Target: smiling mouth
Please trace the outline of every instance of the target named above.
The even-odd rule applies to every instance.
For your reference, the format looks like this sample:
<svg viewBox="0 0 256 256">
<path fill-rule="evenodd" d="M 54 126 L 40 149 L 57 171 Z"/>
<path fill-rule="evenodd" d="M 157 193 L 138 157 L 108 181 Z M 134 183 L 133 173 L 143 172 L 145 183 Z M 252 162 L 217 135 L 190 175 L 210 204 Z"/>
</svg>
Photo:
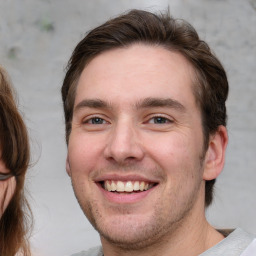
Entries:
<svg viewBox="0 0 256 256">
<path fill-rule="evenodd" d="M 106 181 L 102 181 L 101 184 L 102 188 L 109 192 L 124 193 L 130 193 L 141 192 L 146 191 L 152 188 L 157 185 L 156 183 L 152 183 L 144 181 L 124 181 L 108 180 Z"/>
</svg>

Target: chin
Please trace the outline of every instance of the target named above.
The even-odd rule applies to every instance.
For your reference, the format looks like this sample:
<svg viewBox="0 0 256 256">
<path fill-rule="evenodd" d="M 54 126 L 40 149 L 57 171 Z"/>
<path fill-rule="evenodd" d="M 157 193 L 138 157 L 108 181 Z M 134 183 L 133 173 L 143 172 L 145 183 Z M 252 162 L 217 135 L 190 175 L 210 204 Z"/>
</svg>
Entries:
<svg viewBox="0 0 256 256">
<path fill-rule="evenodd" d="M 96 229 L 99 233 L 103 242 L 104 240 L 108 243 L 113 244 L 122 249 L 128 250 L 136 250 L 148 247 L 158 240 L 163 235 L 163 230 L 167 230 L 160 227 L 158 223 L 155 222 L 156 218 L 146 218 L 142 216 L 125 216 L 120 217 L 110 217 L 105 219 L 105 221 L 98 221 L 95 226 Z M 107 223 L 106 219 L 108 219 Z"/>
</svg>

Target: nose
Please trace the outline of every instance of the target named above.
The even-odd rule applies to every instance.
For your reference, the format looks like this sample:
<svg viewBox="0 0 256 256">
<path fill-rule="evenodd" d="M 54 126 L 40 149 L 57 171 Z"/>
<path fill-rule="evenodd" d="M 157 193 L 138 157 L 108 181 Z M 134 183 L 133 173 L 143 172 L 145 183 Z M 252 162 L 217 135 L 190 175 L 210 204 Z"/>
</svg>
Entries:
<svg viewBox="0 0 256 256">
<path fill-rule="evenodd" d="M 104 151 L 105 157 L 107 159 L 115 162 L 119 164 L 124 164 L 139 161 L 143 158 L 144 154 L 143 146 L 139 138 L 137 129 L 132 124 L 127 121 L 120 121 L 114 127 L 109 135 L 108 139 L 107 144 Z"/>
</svg>

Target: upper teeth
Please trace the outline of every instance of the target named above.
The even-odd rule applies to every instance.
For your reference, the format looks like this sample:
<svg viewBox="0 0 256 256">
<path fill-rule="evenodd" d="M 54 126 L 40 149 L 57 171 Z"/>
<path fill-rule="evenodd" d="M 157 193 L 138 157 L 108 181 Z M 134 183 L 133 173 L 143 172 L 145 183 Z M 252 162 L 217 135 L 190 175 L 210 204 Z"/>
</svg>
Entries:
<svg viewBox="0 0 256 256">
<path fill-rule="evenodd" d="M 129 181 L 125 182 L 121 181 L 109 181 L 109 180 L 104 182 L 104 188 L 109 191 L 126 192 L 138 191 L 142 191 L 147 190 L 153 187 L 153 184 L 149 184 L 148 182 L 141 181 L 143 182 L 135 181 Z"/>
</svg>

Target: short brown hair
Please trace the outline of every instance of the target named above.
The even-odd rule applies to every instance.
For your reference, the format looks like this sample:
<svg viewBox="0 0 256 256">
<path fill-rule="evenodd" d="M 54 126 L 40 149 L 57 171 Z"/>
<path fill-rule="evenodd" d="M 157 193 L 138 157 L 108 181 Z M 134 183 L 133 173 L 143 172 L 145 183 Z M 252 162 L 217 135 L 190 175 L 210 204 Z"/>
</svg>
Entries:
<svg viewBox="0 0 256 256">
<path fill-rule="evenodd" d="M 66 138 L 67 144 L 70 135 L 76 89 L 78 80 L 85 66 L 96 56 L 105 51 L 116 48 L 125 47 L 137 43 L 141 43 L 151 45 L 159 45 L 169 50 L 179 52 L 191 63 L 194 68 L 196 76 L 193 89 L 195 97 L 201 111 L 204 136 L 204 146 L 205 152 L 208 147 L 210 134 L 214 134 L 220 125 L 226 126 L 226 108 L 225 103 L 228 93 L 228 83 L 226 74 L 224 68 L 205 42 L 200 39 L 195 29 L 186 21 L 172 18 L 169 13 L 157 15 L 146 11 L 138 10 L 132 10 L 127 13 L 119 16 L 90 31 L 85 38 L 81 40 L 74 50 L 67 66 L 67 70 L 62 87 L 62 97 L 64 108 L 66 131 Z M 208 206 L 212 202 L 213 186 L 216 180 L 206 181 L 206 190 L 205 205 Z"/>
<path fill-rule="evenodd" d="M 6 167 L 15 178 L 16 180 L 16 186 L 14 194 L 11 200 L 3 214 L 0 220 L 0 255 L 7 256 L 14 256 L 19 250 L 25 256 L 29 256 L 30 253 L 27 236 L 32 221 L 32 217 L 29 205 L 24 195 L 24 184 L 25 174 L 28 168 L 30 159 L 30 149 L 27 131 L 26 127 L 15 103 L 14 94 L 6 72 L 0 67 L 0 137 L 1 159 L 4 163 Z"/>
</svg>

